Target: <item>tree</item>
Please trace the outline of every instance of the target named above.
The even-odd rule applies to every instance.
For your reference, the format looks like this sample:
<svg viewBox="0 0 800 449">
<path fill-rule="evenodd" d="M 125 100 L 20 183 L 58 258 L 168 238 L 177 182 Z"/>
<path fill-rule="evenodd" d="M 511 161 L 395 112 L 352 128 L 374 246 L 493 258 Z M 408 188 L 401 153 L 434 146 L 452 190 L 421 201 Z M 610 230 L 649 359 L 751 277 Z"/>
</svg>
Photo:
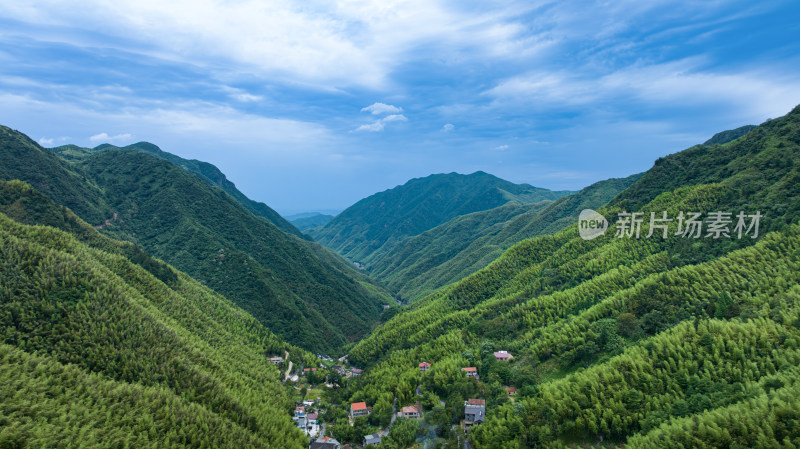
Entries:
<svg viewBox="0 0 800 449">
<path fill-rule="evenodd" d="M 389 448 L 397 448 L 397 449 L 410 447 L 415 441 L 419 427 L 418 420 L 399 418 L 391 428 L 389 434 L 382 444 Z"/>
</svg>

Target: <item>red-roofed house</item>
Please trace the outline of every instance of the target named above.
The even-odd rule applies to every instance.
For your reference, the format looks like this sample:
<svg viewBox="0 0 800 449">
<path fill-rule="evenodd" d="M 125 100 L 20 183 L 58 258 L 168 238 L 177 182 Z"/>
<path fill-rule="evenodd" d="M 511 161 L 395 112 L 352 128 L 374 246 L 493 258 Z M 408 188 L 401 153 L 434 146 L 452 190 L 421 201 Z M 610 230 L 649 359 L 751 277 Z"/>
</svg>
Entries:
<svg viewBox="0 0 800 449">
<path fill-rule="evenodd" d="M 477 368 L 475 367 L 466 367 L 461 370 L 466 372 L 468 377 L 472 377 L 476 378 L 480 377 L 478 375 Z"/>
<path fill-rule="evenodd" d="M 431 366 L 431 364 L 427 362 L 423 362 L 419 364 L 419 368 L 421 372 L 423 372 L 428 371 L 428 370 Z"/>
<path fill-rule="evenodd" d="M 509 396 L 513 396 L 515 395 L 517 390 L 516 387 L 507 387 L 508 394 Z"/>
<path fill-rule="evenodd" d="M 351 417 L 354 418 L 361 416 L 366 416 L 370 414 L 371 408 L 368 408 L 365 402 L 361 402 L 357 403 L 351 403 Z"/>
<path fill-rule="evenodd" d="M 498 361 L 508 361 L 514 357 L 509 353 L 506 351 L 502 350 L 500 351 L 494 352 L 494 355 Z"/>
<path fill-rule="evenodd" d="M 405 418 L 413 419 L 417 419 L 421 417 L 419 410 L 415 407 L 411 406 L 407 406 L 402 408 L 402 416 Z"/>
</svg>

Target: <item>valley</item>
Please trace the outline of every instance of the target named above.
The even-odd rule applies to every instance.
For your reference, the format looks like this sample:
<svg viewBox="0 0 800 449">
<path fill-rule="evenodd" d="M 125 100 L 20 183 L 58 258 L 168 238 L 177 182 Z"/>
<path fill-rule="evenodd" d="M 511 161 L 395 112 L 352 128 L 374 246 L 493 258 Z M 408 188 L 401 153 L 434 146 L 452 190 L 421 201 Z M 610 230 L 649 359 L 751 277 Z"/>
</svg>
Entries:
<svg viewBox="0 0 800 449">
<path fill-rule="evenodd" d="M 669 447 L 792 447 L 800 438 L 800 107 L 783 117 L 718 134 L 702 144 L 659 158 L 646 172 L 597 182 L 577 191 L 556 191 L 506 181 L 486 173 L 430 175 L 365 198 L 334 217 L 321 214 L 283 218 L 267 205 L 249 199 L 214 165 L 173 155 L 152 144 L 43 147 L 20 132 L 0 126 L 0 320 L 4 323 L 0 343 L 0 447 L 56 447 L 60 440 L 72 447 L 179 447 L 352 448 L 375 444 L 382 448 Z M 609 221 L 607 233 L 591 240 L 580 237 L 577 215 L 590 208 Z M 625 231 L 626 218 L 640 217 L 637 233 Z M 695 212 L 697 234 L 684 230 Z"/>
</svg>

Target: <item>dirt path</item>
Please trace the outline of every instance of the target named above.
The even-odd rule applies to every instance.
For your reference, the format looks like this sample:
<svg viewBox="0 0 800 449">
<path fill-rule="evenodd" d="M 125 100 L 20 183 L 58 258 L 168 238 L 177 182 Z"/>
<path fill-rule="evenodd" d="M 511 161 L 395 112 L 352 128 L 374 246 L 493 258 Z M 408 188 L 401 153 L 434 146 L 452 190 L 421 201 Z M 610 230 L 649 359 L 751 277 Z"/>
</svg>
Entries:
<svg viewBox="0 0 800 449">
<path fill-rule="evenodd" d="M 291 371 L 293 366 L 293 363 L 290 361 L 287 369 L 285 373 L 284 381 L 288 380 Z M 285 356 L 284 360 L 289 360 L 289 352 L 287 351 L 285 351 Z"/>
</svg>

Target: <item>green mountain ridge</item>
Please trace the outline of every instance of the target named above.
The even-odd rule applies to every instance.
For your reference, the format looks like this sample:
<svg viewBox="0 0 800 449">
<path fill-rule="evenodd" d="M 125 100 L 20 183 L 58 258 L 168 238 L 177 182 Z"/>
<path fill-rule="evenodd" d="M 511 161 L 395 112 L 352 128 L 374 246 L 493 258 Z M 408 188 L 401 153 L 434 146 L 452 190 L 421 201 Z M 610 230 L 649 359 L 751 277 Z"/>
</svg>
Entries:
<svg viewBox="0 0 800 449">
<path fill-rule="evenodd" d="M 212 164 L 194 159 L 185 159 L 162 150 L 157 146 L 148 142 L 139 142 L 121 148 L 110 144 L 101 144 L 94 148 L 85 148 L 72 145 L 65 145 L 49 149 L 70 162 L 80 162 L 100 151 L 115 150 L 137 150 L 171 162 L 198 177 L 209 185 L 221 188 L 254 215 L 264 217 L 282 230 L 300 237 L 307 238 L 297 228 L 264 203 L 254 201 L 245 196 L 217 167 Z"/>
<path fill-rule="evenodd" d="M 293 404 L 280 383 L 280 374 L 267 357 L 290 351 L 295 363 L 312 362 L 313 356 L 284 342 L 236 305 L 180 272 L 151 257 L 133 244 L 107 238 L 64 208 L 20 181 L 0 182 L 0 321 L 4 330 L 0 335 L 0 447 L 187 447 L 306 448 L 307 440 L 288 417 Z"/>
<path fill-rule="evenodd" d="M 423 178 L 412 179 L 405 184 L 370 196 L 358 202 L 341 213 L 323 227 L 312 231 L 312 236 L 323 245 L 334 250 L 351 260 L 369 265 L 371 258 L 383 253 L 400 241 L 438 226 L 457 216 L 495 208 L 511 202 L 529 204 L 555 200 L 572 192 L 564 191 L 556 192 L 523 184 L 514 184 L 481 171 L 468 175 L 454 173 L 433 175 Z"/>
<path fill-rule="evenodd" d="M 306 232 L 313 228 L 317 228 L 323 226 L 332 220 L 335 216 L 318 213 L 310 214 L 311 215 L 301 214 L 302 216 L 288 220 L 302 232 Z"/>
<path fill-rule="evenodd" d="M 642 176 L 634 175 L 627 178 L 601 181 L 585 188 L 574 194 L 561 197 L 554 201 L 544 201 L 533 204 L 521 204 L 512 202 L 496 208 L 455 217 L 445 223 L 418 235 L 397 242 L 380 253 L 369 259 L 369 271 L 371 276 L 380 281 L 399 296 L 412 302 L 445 285 L 458 281 L 488 265 L 514 244 L 531 237 L 554 233 L 576 221 L 581 210 L 588 208 L 599 208 Z"/>
<path fill-rule="evenodd" d="M 558 232 L 519 242 L 482 270 L 438 290 L 399 313 L 351 349 L 348 360 L 367 369 L 350 392 L 352 401 L 367 401 L 380 414 L 395 395 L 402 404 L 417 400 L 446 423 L 459 420 L 465 398 L 487 398 L 488 421 L 469 431 L 472 448 L 560 447 L 599 444 L 615 447 L 775 447 L 800 443 L 796 378 L 800 368 L 800 148 L 800 106 L 783 118 L 768 121 L 744 136 L 723 144 L 701 145 L 659 159 L 652 168 L 598 211 L 613 223 L 606 235 L 589 241 L 579 238 L 576 223 Z M 758 238 L 695 239 L 676 235 L 678 222 L 671 223 L 669 236 L 645 238 L 651 225 L 644 219 L 640 238 L 617 238 L 614 218 L 625 211 L 660 216 L 664 210 L 671 218 L 688 211 L 762 214 Z M 506 349 L 514 355 L 512 362 L 497 362 L 491 352 Z M 467 366 L 476 366 L 482 382 L 468 379 L 460 370 Z M 504 385 L 517 386 L 518 400 L 510 403 Z M 432 362 L 431 370 L 422 374 L 417 366 L 420 361 Z M 415 395 L 418 384 L 423 397 Z"/>
<path fill-rule="evenodd" d="M 267 220 L 252 214 L 227 193 L 168 161 L 137 150 L 106 148 L 68 164 L 23 136 L 11 132 L 0 143 L 5 167 L 22 167 L 5 173 L 30 183 L 37 188 L 51 184 L 31 162 L 33 154 L 51 164 L 48 177 L 55 179 L 69 179 L 68 188 L 92 189 L 98 200 L 88 204 L 78 201 L 64 204 L 75 210 L 88 210 L 96 216 L 103 212 L 102 233 L 135 242 L 152 254 L 178 267 L 235 302 L 272 330 L 298 346 L 320 351 L 332 351 L 366 333 L 381 315 L 381 304 L 389 300 L 389 296 L 351 266 L 318 245 L 283 232 Z"/>
</svg>

